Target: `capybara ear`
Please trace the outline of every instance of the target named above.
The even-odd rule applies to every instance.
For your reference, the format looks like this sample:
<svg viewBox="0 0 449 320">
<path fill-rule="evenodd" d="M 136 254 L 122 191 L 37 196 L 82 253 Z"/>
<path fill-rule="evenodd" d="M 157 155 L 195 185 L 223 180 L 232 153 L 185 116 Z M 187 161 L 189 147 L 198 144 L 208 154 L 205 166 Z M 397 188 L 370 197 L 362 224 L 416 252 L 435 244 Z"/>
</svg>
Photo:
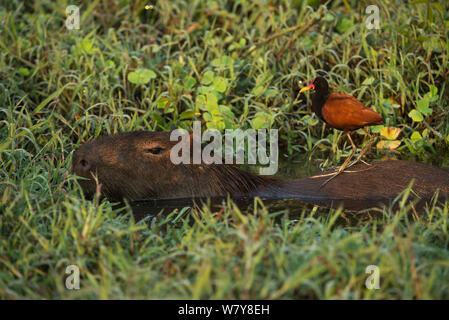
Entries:
<svg viewBox="0 0 449 320">
<path fill-rule="evenodd" d="M 145 153 L 150 154 L 157 155 L 163 153 L 165 150 L 165 148 L 157 146 L 150 148 L 145 148 L 144 151 Z"/>
</svg>

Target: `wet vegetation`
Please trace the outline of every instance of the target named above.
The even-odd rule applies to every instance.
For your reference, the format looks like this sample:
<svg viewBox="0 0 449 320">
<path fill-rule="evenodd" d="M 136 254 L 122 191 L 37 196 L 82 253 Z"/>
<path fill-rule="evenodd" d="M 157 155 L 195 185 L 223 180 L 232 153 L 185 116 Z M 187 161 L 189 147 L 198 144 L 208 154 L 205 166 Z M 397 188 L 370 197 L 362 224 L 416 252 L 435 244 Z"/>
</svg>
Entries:
<svg viewBox="0 0 449 320">
<path fill-rule="evenodd" d="M 297 97 L 297 90 L 318 74 L 327 76 L 332 90 L 353 95 L 383 116 L 387 124 L 370 128 L 378 138 L 367 160 L 390 158 L 407 159 L 449 168 L 449 80 L 448 3 L 444 1 L 379 1 L 379 29 L 367 29 L 368 4 L 360 1 L 331 1 L 325 8 L 316 1 L 223 1 L 219 0 L 175 1 L 145 1 L 97 0 L 80 2 L 80 30 L 66 29 L 68 0 L 10 1 L 0 3 L 0 297 L 4 299 L 35 298 L 77 299 L 82 298 L 133 298 L 372 299 L 449 299 L 449 203 L 433 203 L 418 212 L 408 200 L 409 188 L 397 199 L 398 209 L 387 208 L 355 213 L 294 204 L 266 205 L 256 199 L 250 209 L 242 211 L 229 201 L 220 208 L 181 209 L 136 221 L 129 207 L 118 209 L 105 200 L 86 201 L 74 176 L 68 172 L 73 151 L 82 143 L 102 135 L 135 130 L 168 131 L 172 125 L 190 130 L 193 120 L 201 120 L 207 128 L 279 128 L 281 176 L 300 177 L 341 164 L 352 149 L 340 131 L 330 129 L 311 113 L 306 97 Z M 80 267 L 80 290 L 68 290 L 65 285 L 68 265 Z M 370 290 L 365 287 L 368 265 L 380 267 L 380 290 Z M 352 136 L 360 148 L 369 140 L 362 130 Z"/>
</svg>

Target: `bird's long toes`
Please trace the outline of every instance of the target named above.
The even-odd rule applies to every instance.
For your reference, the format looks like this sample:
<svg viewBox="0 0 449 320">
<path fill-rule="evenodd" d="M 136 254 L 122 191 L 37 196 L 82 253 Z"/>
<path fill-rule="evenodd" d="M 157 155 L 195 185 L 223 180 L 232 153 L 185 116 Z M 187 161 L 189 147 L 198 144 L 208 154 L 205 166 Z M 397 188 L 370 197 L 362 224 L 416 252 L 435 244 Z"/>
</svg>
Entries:
<svg viewBox="0 0 449 320">
<path fill-rule="evenodd" d="M 345 169 L 349 168 L 358 163 L 358 162 L 362 162 L 364 164 L 368 166 L 371 166 L 371 164 L 370 164 L 365 161 L 361 159 L 357 159 L 355 160 L 348 165 L 347 165 Z"/>
<path fill-rule="evenodd" d="M 325 181 L 320 185 L 320 189 L 322 188 L 328 183 L 342 172 L 343 171 L 339 171 L 337 172 L 331 177 Z"/>
<path fill-rule="evenodd" d="M 363 160 L 360 160 L 361 162 L 368 166 L 371 166 L 371 164 Z"/>
</svg>

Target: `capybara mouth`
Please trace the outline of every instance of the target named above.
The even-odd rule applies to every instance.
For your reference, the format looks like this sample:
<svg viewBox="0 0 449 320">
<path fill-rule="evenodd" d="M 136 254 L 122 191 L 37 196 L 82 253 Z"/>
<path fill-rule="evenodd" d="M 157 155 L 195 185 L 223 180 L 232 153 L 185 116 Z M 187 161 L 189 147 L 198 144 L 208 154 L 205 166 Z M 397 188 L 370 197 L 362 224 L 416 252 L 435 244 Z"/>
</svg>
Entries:
<svg viewBox="0 0 449 320">
<path fill-rule="evenodd" d="M 77 180 L 80 185 L 83 191 L 84 197 L 88 200 L 93 200 L 95 193 L 95 186 L 94 186 L 92 181 L 81 180 Z"/>
</svg>

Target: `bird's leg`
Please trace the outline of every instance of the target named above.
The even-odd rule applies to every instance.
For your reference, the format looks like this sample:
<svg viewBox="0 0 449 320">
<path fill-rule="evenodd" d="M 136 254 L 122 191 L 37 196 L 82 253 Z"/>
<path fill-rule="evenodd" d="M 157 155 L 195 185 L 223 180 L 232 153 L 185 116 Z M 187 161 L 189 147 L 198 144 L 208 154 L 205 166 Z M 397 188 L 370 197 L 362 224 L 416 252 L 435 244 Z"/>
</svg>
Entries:
<svg viewBox="0 0 449 320">
<path fill-rule="evenodd" d="M 363 162 L 362 158 L 367 152 L 371 147 L 373 142 L 373 138 L 372 136 L 366 128 L 362 128 L 369 137 L 369 141 L 367 145 L 362 149 L 359 155 L 355 161 L 348 166 L 351 166 L 355 164 L 360 161 L 369 166 L 371 165 L 364 161 Z"/>
<path fill-rule="evenodd" d="M 353 150 L 353 154 L 355 154 L 357 152 L 357 148 L 354 143 L 351 137 L 350 133 L 347 133 L 348 138 L 351 144 Z M 353 164 L 351 164 L 347 166 L 347 168 L 351 166 Z"/>
<path fill-rule="evenodd" d="M 373 142 L 373 138 L 372 136 L 366 128 L 362 128 L 369 137 L 369 142 L 361 151 L 358 157 L 357 157 L 355 161 L 354 161 L 346 167 L 348 168 L 352 166 L 358 162 L 362 162 L 366 165 L 370 166 L 370 164 L 361 159 L 371 147 L 371 146 Z"/>
<path fill-rule="evenodd" d="M 321 188 L 337 176 L 342 172 L 343 172 L 354 155 L 357 149 L 356 148 L 353 142 L 349 132 L 346 132 L 346 134 L 351 143 L 351 144 L 353 147 L 353 149 L 350 155 L 349 156 L 345 161 L 339 168 L 337 172 L 330 178 L 323 183 L 320 187 Z"/>
</svg>

